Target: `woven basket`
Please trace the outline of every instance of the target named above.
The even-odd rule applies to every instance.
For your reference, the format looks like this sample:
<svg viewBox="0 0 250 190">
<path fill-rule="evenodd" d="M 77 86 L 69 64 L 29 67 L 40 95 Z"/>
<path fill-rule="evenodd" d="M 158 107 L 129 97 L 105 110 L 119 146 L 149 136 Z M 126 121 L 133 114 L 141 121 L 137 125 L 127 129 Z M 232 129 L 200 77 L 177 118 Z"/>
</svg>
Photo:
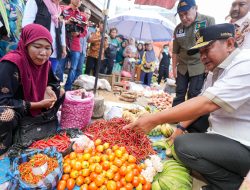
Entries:
<svg viewBox="0 0 250 190">
<path fill-rule="evenodd" d="M 72 128 L 77 128 L 81 129 L 87 126 L 90 122 L 94 106 L 94 97 L 93 93 L 91 93 L 87 92 L 84 99 L 78 98 L 74 95 L 74 91 L 67 91 L 66 93 L 64 102 L 62 106 L 61 121 L 61 126 L 63 129 Z"/>
</svg>

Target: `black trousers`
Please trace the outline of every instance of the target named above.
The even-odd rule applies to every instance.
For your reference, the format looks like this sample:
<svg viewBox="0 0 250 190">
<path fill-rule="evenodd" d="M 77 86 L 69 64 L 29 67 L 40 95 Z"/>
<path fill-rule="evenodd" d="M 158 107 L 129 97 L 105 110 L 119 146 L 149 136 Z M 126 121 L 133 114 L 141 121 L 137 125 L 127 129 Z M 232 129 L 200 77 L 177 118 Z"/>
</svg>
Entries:
<svg viewBox="0 0 250 190">
<path fill-rule="evenodd" d="M 98 59 L 97 59 L 93 57 L 88 56 L 86 62 L 85 74 L 90 75 L 92 71 L 93 76 L 95 76 L 96 68 L 98 63 Z"/>
<path fill-rule="evenodd" d="M 102 64 L 100 69 L 100 73 L 103 74 L 111 75 L 112 73 L 113 68 L 114 64 L 114 60 L 116 59 L 113 58 L 108 58 L 104 60 L 103 64 Z"/>
<path fill-rule="evenodd" d="M 214 134 L 208 134 L 206 133 L 202 134 L 194 133 L 192 134 L 187 134 L 177 137 L 174 143 L 176 153 L 180 160 L 188 167 L 198 172 L 206 179 L 209 184 L 209 189 L 214 190 L 238 190 L 244 178 L 247 174 L 250 169 L 250 147 L 245 146 L 238 142 L 229 138 L 220 135 Z"/>
<path fill-rule="evenodd" d="M 158 77 L 157 83 L 158 82 L 159 85 L 163 77 L 164 80 L 169 77 L 169 66 L 163 66 L 165 67 L 161 66 L 160 65 Z"/>
<path fill-rule="evenodd" d="M 189 76 L 188 72 L 184 75 L 178 72 L 177 74 L 176 85 L 176 97 L 175 97 L 173 102 L 173 106 L 175 106 L 185 101 L 186 93 L 187 93 L 188 100 L 200 94 L 202 87 L 204 82 L 205 76 L 204 74 L 199 75 L 190 77 Z"/>
</svg>

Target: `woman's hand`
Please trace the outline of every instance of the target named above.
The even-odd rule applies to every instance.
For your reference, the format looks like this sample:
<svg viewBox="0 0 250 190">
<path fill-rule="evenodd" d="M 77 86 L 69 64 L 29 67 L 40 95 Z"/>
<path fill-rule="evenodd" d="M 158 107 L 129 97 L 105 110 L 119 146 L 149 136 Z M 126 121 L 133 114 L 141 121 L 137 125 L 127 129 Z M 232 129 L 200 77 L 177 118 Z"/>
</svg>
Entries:
<svg viewBox="0 0 250 190">
<path fill-rule="evenodd" d="M 54 99 L 56 102 L 57 98 L 57 97 L 54 91 L 53 91 L 51 86 L 47 86 L 45 91 L 44 98 L 45 99 Z"/>
<path fill-rule="evenodd" d="M 142 132 L 146 134 L 150 132 L 154 127 L 156 127 L 157 124 L 154 123 L 151 119 L 151 118 L 150 114 L 145 114 L 134 122 L 124 127 L 123 129 L 132 129 L 138 132 Z"/>
<path fill-rule="evenodd" d="M 55 102 L 55 99 L 51 99 L 53 98 L 49 99 L 45 99 L 39 102 L 39 103 L 41 107 L 42 108 L 49 109 L 53 107 Z"/>
</svg>

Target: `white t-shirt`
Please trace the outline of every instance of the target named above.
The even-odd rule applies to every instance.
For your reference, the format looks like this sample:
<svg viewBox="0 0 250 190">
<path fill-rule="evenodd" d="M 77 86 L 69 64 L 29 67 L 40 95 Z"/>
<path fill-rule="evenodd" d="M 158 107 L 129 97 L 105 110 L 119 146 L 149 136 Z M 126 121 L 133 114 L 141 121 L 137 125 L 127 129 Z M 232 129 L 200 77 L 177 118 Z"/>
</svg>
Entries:
<svg viewBox="0 0 250 190">
<path fill-rule="evenodd" d="M 34 23 L 38 9 L 37 5 L 35 0 L 28 0 L 26 4 L 22 21 L 22 28 L 27 25 L 30 24 Z M 49 57 L 55 58 L 57 57 L 56 42 L 56 38 L 55 25 L 53 21 L 51 19 L 50 33 L 52 37 L 53 41 L 52 48 L 53 48 L 53 52 L 51 56 Z M 66 46 L 65 31 L 65 23 L 63 22 L 61 37 L 62 46 Z"/>
<path fill-rule="evenodd" d="M 202 94 L 221 107 L 221 109 L 215 111 L 210 114 L 209 120 L 211 125 L 208 132 L 216 133 L 238 141 L 246 146 L 250 146 L 250 81 L 250 50 L 246 49 L 242 50 L 237 49 L 231 53 L 229 57 L 220 64 L 218 68 L 213 73 L 215 77 L 217 71 L 219 71 L 218 79 L 215 81 L 212 87 L 206 88 L 208 89 Z"/>
</svg>

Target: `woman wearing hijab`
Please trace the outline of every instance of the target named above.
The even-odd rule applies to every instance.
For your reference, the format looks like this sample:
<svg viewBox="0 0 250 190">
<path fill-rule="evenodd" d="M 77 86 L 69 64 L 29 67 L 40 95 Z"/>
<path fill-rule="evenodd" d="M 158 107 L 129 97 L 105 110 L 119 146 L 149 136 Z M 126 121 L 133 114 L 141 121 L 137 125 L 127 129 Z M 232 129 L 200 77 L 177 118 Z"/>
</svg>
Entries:
<svg viewBox="0 0 250 190">
<path fill-rule="evenodd" d="M 122 69 L 124 58 L 123 54 L 127 44 L 125 43 L 127 42 L 123 41 L 121 42 L 121 46 L 120 46 L 116 55 L 116 61 L 115 65 L 113 69 L 113 73 L 120 73 Z"/>
<path fill-rule="evenodd" d="M 4 153 L 12 143 L 12 133 L 18 122 L 25 116 L 37 116 L 45 109 L 52 108 L 57 99 L 59 83 L 57 79 L 55 78 L 51 69 L 49 58 L 52 53 L 52 38 L 48 30 L 42 26 L 37 24 L 30 24 L 23 28 L 18 45 L 17 50 L 12 51 L 5 55 L 0 61 L 0 154 Z"/>
<path fill-rule="evenodd" d="M 122 70 L 127 72 L 129 73 L 132 80 L 133 82 L 135 75 L 135 67 L 136 59 L 138 58 L 138 54 L 136 45 L 135 44 L 135 40 L 134 38 L 130 38 L 129 40 L 129 44 L 125 49 L 123 55 L 125 57 Z"/>
<path fill-rule="evenodd" d="M 155 70 L 156 60 L 155 52 L 154 52 L 152 43 L 150 42 L 148 42 L 146 48 L 146 50 L 142 58 L 141 69 L 141 74 L 140 79 L 143 84 L 150 86 L 154 70 Z"/>
<path fill-rule="evenodd" d="M 66 57 L 66 49 L 65 28 L 65 24 L 63 20 L 64 19 L 60 19 L 60 16 L 62 12 L 61 8 L 59 4 L 60 0 L 28 0 L 25 7 L 22 23 L 22 27 L 27 26 L 25 25 L 34 23 L 42 25 L 50 31 L 53 41 L 52 48 L 53 46 L 53 52 L 50 58 L 51 63 L 53 72 L 56 73 L 56 69 L 60 59 Z"/>
</svg>

